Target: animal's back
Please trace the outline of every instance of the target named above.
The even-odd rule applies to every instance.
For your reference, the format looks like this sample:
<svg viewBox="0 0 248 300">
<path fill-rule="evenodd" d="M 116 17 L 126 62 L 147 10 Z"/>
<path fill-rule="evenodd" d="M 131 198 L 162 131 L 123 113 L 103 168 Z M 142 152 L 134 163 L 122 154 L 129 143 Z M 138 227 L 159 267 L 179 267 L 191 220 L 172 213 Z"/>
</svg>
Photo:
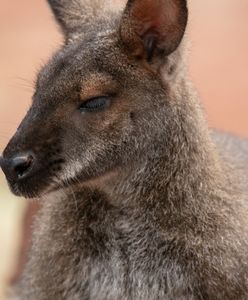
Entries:
<svg viewBox="0 0 248 300">
<path fill-rule="evenodd" d="M 228 180 L 226 186 L 229 190 L 229 194 L 237 195 L 232 197 L 232 204 L 233 210 L 237 212 L 241 208 L 239 214 L 239 218 L 242 224 L 240 229 L 245 233 L 248 229 L 248 223 L 247 219 L 248 213 L 248 140 L 244 138 L 239 137 L 232 134 L 226 133 L 219 131 L 212 132 L 212 137 L 217 149 L 218 156 L 221 160 L 222 167 L 224 171 L 223 174 Z"/>
<path fill-rule="evenodd" d="M 242 172 L 244 176 L 244 178 L 248 179 L 248 139 L 243 138 L 236 136 L 232 134 L 226 133 L 219 131 L 216 130 L 212 132 L 212 136 L 213 140 L 219 151 L 219 153 L 224 160 L 224 161 L 228 161 L 233 165 L 235 169 Z"/>
</svg>

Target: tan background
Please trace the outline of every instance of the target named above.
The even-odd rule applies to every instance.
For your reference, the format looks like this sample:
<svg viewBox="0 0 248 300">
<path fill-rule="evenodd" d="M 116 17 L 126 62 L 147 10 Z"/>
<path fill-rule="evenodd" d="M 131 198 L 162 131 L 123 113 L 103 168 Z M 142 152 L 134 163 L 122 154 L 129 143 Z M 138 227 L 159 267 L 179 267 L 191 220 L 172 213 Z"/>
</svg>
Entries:
<svg viewBox="0 0 248 300">
<path fill-rule="evenodd" d="M 198 90 L 207 114 L 210 125 L 248 137 L 248 24 L 248 0 L 190 0 L 190 20 L 189 35 L 191 42 L 190 58 L 189 63 L 191 76 Z M 26 0 L 12 1 L 0 0 L 0 154 L 24 115 L 31 101 L 33 82 L 38 69 L 58 46 L 62 42 L 45 0 Z M 11 275 L 18 259 L 17 251 L 21 236 L 21 231 L 26 201 L 21 199 L 13 199 L 8 190 L 0 170 L 0 299 L 3 300 L 3 289 Z"/>
</svg>

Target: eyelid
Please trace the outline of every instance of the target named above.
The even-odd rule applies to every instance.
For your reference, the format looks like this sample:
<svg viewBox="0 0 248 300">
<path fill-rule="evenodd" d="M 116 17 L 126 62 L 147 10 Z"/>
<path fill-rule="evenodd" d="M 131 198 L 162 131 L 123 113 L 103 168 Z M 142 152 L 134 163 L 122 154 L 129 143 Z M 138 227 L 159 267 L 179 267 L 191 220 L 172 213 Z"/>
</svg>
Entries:
<svg viewBox="0 0 248 300">
<path fill-rule="evenodd" d="M 108 107 L 111 103 L 111 98 L 108 96 L 98 96 L 93 98 L 92 98 L 86 101 L 82 102 L 78 108 L 81 112 L 90 112 L 99 111 L 104 109 Z"/>
<path fill-rule="evenodd" d="M 110 96 L 106 94 L 102 94 L 104 95 L 94 96 L 89 98 L 84 101 L 85 102 L 95 100 L 101 98 L 110 98 Z"/>
<path fill-rule="evenodd" d="M 104 94 L 97 93 L 99 94 L 94 94 L 91 96 L 87 96 L 87 99 L 86 97 L 82 98 L 84 99 L 80 98 L 80 103 L 82 103 L 82 104 L 86 102 L 94 100 L 100 98 L 111 98 L 111 99 L 117 96 L 117 93 L 115 92 L 112 92 L 108 93 L 102 93 Z"/>
</svg>

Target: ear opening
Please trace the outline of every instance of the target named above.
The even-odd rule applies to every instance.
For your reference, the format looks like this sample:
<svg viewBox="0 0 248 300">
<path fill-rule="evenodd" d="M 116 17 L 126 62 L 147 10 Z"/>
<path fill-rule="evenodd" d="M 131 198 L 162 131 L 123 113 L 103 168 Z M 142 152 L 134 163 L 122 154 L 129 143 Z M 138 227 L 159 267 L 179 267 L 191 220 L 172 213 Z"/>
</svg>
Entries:
<svg viewBox="0 0 248 300">
<path fill-rule="evenodd" d="M 140 58 L 144 58 L 148 61 L 152 61 L 155 56 L 168 56 L 177 49 L 184 35 L 186 28 L 188 17 L 187 0 L 129 0 L 126 7 L 121 21 L 120 30 L 121 39 L 132 54 L 133 55 Z"/>
</svg>

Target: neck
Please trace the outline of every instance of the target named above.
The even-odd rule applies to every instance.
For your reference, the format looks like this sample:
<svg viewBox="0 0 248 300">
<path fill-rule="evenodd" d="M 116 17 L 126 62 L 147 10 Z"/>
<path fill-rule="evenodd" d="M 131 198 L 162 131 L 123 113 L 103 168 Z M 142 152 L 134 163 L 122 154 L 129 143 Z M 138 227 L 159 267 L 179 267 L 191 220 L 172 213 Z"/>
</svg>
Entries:
<svg viewBox="0 0 248 300">
<path fill-rule="evenodd" d="M 145 155 L 136 162 L 122 168 L 100 184 L 100 189 L 105 192 L 110 200 L 114 205 L 127 206 L 135 206 L 139 205 L 154 209 L 158 212 L 165 209 L 171 214 L 172 210 L 176 213 L 192 208 L 199 213 L 204 208 L 209 209 L 208 199 L 217 198 L 218 191 L 220 184 L 221 173 L 217 156 L 211 142 L 209 133 L 200 109 L 191 96 L 189 101 L 182 100 L 185 102 L 183 109 L 179 104 L 177 113 L 180 114 L 180 123 L 178 127 L 178 131 L 173 132 L 167 143 L 156 145 L 152 151 L 146 151 L 151 155 Z"/>
</svg>

